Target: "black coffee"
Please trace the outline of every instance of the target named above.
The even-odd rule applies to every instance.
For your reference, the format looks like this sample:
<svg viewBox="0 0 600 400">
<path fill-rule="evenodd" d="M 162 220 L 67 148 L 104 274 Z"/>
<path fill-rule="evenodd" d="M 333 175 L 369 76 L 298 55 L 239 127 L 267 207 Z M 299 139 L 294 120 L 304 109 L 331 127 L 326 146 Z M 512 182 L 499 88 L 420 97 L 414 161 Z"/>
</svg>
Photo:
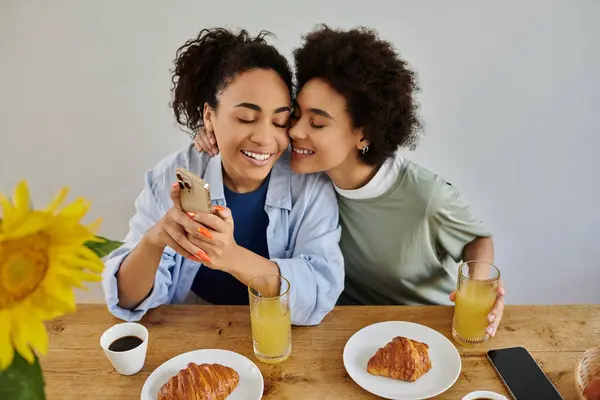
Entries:
<svg viewBox="0 0 600 400">
<path fill-rule="evenodd" d="M 126 336 L 118 339 L 111 343 L 109 347 L 110 351 L 118 352 L 122 352 L 131 350 L 137 347 L 143 343 L 142 339 L 136 336 Z"/>
</svg>

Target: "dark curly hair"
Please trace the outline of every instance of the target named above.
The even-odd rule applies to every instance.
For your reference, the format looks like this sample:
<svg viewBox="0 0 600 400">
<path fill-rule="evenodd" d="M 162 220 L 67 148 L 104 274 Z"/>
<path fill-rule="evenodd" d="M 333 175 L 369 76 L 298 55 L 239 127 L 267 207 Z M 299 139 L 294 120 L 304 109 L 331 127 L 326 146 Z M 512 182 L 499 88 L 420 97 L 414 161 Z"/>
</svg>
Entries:
<svg viewBox="0 0 600 400">
<path fill-rule="evenodd" d="M 272 33 L 263 30 L 255 37 L 251 37 L 246 30 L 241 30 L 236 34 L 224 28 L 202 29 L 197 37 L 189 40 L 177 50 L 172 79 L 173 100 L 171 104 L 178 123 L 187 129 L 193 138 L 199 128 L 203 126 L 203 108 L 205 103 L 216 109 L 218 105 L 217 96 L 239 74 L 254 69 L 269 69 L 275 71 L 287 85 L 291 96 L 293 90 L 292 73 L 286 58 L 264 40 Z"/>
<path fill-rule="evenodd" d="M 374 29 L 358 28 L 347 30 L 338 30 L 322 25 L 305 36 L 302 46 L 294 51 L 298 91 L 312 78 L 321 78 L 346 99 L 348 110 L 354 126 L 363 128 L 365 138 L 370 141 L 369 152 L 359 155 L 365 163 L 372 165 L 380 165 L 400 147 L 416 148 L 422 129 L 418 113 L 419 106 L 415 98 L 415 93 L 419 90 L 416 73 L 410 70 L 406 62 L 401 59 L 391 43 L 380 39 Z"/>
</svg>

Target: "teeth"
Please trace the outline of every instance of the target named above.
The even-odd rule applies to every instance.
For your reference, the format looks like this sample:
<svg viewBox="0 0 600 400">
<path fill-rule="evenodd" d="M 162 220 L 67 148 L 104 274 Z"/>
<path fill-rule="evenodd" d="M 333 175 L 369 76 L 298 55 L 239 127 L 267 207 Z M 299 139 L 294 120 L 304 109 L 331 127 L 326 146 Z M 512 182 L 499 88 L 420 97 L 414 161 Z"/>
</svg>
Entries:
<svg viewBox="0 0 600 400">
<path fill-rule="evenodd" d="M 271 154 L 260 154 L 242 150 L 242 151 L 244 154 L 257 160 L 263 161 L 268 159 L 273 155 Z"/>
<path fill-rule="evenodd" d="M 310 154 L 314 154 L 314 152 L 309 150 L 303 149 L 293 148 L 293 151 L 299 154 L 306 154 L 306 155 Z"/>
</svg>

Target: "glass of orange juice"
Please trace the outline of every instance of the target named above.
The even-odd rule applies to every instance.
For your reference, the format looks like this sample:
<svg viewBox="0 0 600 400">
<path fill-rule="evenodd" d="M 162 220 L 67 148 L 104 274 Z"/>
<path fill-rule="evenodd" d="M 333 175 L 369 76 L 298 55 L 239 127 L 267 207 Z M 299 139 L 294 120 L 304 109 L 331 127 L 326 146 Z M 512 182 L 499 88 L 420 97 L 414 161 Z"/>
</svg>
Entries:
<svg viewBox="0 0 600 400">
<path fill-rule="evenodd" d="M 248 287 L 254 352 L 257 359 L 264 363 L 275 364 L 286 360 L 291 355 L 291 335 L 290 298 L 290 281 L 278 275 L 263 275 L 253 279 Z"/>
<path fill-rule="evenodd" d="M 486 342 L 489 338 L 486 329 L 489 324 L 488 315 L 492 309 L 497 298 L 500 272 L 493 264 L 482 261 L 470 261 L 460 264 L 454 312 L 452 335 L 456 342 L 465 346 L 477 346 Z"/>
</svg>

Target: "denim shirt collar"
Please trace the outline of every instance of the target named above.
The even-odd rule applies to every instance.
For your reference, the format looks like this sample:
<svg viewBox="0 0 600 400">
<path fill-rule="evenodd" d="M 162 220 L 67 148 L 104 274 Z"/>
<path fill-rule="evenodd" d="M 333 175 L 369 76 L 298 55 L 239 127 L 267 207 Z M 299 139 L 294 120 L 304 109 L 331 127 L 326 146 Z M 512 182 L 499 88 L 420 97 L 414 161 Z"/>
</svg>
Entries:
<svg viewBox="0 0 600 400">
<path fill-rule="evenodd" d="M 291 211 L 292 206 L 291 185 L 290 152 L 285 151 L 275 163 L 272 168 L 265 204 L 267 206 L 284 209 Z M 219 154 L 208 161 L 204 176 L 205 181 L 210 185 L 211 200 L 220 200 L 225 202 L 224 187 L 222 170 L 221 155 Z"/>
</svg>

